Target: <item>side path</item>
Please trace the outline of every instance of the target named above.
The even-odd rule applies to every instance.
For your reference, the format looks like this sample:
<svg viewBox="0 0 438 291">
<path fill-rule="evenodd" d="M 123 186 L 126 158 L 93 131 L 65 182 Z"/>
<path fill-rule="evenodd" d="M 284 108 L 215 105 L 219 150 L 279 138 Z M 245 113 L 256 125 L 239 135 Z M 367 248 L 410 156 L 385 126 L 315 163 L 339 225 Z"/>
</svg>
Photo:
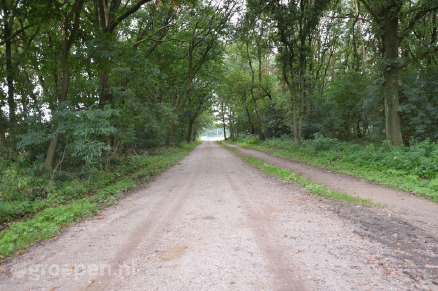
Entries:
<svg viewBox="0 0 438 291">
<path fill-rule="evenodd" d="M 243 154 L 263 160 L 278 167 L 290 170 L 302 176 L 307 179 L 325 186 L 331 189 L 340 191 L 348 194 L 352 196 L 357 196 L 371 200 L 376 203 L 386 204 L 389 210 L 396 212 L 415 225 L 424 229 L 431 230 L 436 232 L 438 228 L 438 204 L 435 203 L 409 193 L 382 186 L 350 176 L 326 170 L 300 162 L 288 160 L 283 158 L 271 156 L 265 153 L 255 150 L 245 148 L 231 144 L 225 143 L 229 146 L 236 149 Z"/>
</svg>

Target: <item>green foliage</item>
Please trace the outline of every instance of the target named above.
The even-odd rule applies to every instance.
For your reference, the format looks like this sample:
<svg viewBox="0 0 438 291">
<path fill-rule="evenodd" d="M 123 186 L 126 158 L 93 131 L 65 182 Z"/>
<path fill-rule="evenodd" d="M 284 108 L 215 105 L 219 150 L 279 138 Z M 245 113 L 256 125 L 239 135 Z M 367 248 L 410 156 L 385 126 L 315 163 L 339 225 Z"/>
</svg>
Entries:
<svg viewBox="0 0 438 291">
<path fill-rule="evenodd" d="M 265 113 L 264 112 L 263 120 L 266 125 L 265 134 L 266 138 L 278 138 L 284 135 L 290 134 L 290 127 L 289 123 L 287 119 L 287 111 L 280 105 L 274 101 L 271 101 Z"/>
<path fill-rule="evenodd" d="M 74 158 L 78 158 L 83 161 L 87 165 L 95 165 L 104 152 L 109 150 L 110 146 L 102 139 L 116 132 L 116 130 L 111 124 L 109 119 L 116 112 L 112 109 L 108 108 L 103 109 L 92 107 L 81 110 L 71 110 L 68 106 L 63 110 L 57 112 L 57 116 L 54 116 L 55 120 L 58 120 L 58 127 L 55 132 L 66 136 L 67 141 L 71 141 L 68 145 L 71 149 L 71 154 Z"/>
<path fill-rule="evenodd" d="M 247 135 L 243 137 L 240 137 L 242 138 L 238 141 L 242 141 L 244 143 L 248 145 L 258 144 L 260 141 L 257 135 Z"/>
<path fill-rule="evenodd" d="M 54 135 L 59 134 L 65 139 L 65 150 L 69 156 L 67 158 L 74 164 L 81 162 L 88 166 L 96 166 L 105 151 L 111 149 L 106 140 L 111 135 L 116 133 L 116 129 L 111 123 L 111 118 L 118 112 L 108 107 L 101 109 L 93 106 L 88 108 L 76 110 L 73 105 L 64 102 L 60 107 L 53 115 L 53 119 L 56 125 L 54 129 L 50 130 L 50 128 L 44 125 L 41 121 L 34 123 L 34 117 L 29 120 L 29 131 L 19 136 L 18 149 L 32 152 L 32 148 L 36 147 L 52 139 Z"/>
<path fill-rule="evenodd" d="M 416 140 L 420 141 L 428 138 L 434 142 L 438 141 L 438 90 L 438 68 L 434 67 L 424 71 L 408 70 L 401 76 L 401 103 L 400 110 L 402 122 L 404 139 L 411 142 Z"/>
<path fill-rule="evenodd" d="M 92 203 L 87 199 L 75 200 L 71 204 L 46 209 L 37 215 L 32 219 L 25 221 L 12 223 L 10 227 L 0 233 L 0 258 L 14 254 L 18 250 L 24 249 L 43 239 L 47 239 L 59 233 L 61 227 L 68 225 L 79 220 L 80 218 L 92 215 L 97 209 L 97 205 Z"/>
<path fill-rule="evenodd" d="M 30 177 L 20 175 L 16 165 L 12 165 L 7 168 L 3 170 L 1 176 L 2 180 L 2 184 L 0 192 L 0 199 L 4 201 L 10 201 L 16 199 L 17 196 L 21 196 L 19 197 L 23 199 L 30 190 L 28 187 L 29 185 Z"/>
<path fill-rule="evenodd" d="M 377 131 L 381 131 L 383 123 L 383 115 L 379 110 L 382 96 L 378 91 L 378 86 L 374 80 L 372 75 L 358 72 L 349 72 L 339 76 L 330 84 L 329 89 L 325 94 L 324 102 L 320 104 L 322 116 L 317 117 L 319 120 L 321 132 L 327 136 L 345 140 L 363 139 L 371 135 L 371 137 L 375 136 Z"/>
</svg>

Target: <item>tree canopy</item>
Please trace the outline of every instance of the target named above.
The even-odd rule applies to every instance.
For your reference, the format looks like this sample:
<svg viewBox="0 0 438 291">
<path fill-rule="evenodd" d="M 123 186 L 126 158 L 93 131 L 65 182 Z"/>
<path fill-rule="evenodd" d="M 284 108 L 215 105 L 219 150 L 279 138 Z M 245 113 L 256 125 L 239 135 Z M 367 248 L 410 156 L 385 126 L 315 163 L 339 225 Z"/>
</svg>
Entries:
<svg viewBox="0 0 438 291">
<path fill-rule="evenodd" d="M 286 1 L 232 0 L 188 1 L 142 0 L 58 0 L 54 1 L 0 0 L 0 152 L 4 158 L 39 165 L 41 171 L 55 172 L 59 167 L 70 168 L 99 167 L 122 155 L 145 149 L 194 141 L 205 127 L 212 126 L 215 118 L 229 129 L 232 140 L 240 135 L 257 134 L 260 139 L 289 135 L 293 137 L 295 147 L 318 134 L 337 139 L 377 142 L 387 139 L 394 145 L 401 146 L 424 140 L 438 141 L 438 109 L 437 22 L 438 0 L 409 1 L 405 0 L 295 0 Z"/>
</svg>

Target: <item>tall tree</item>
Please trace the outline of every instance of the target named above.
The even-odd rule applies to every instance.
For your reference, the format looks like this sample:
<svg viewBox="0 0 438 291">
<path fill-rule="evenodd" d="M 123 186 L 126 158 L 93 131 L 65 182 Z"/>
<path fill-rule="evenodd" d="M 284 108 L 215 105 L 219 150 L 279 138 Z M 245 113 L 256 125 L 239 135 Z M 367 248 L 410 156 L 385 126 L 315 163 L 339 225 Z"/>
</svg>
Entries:
<svg viewBox="0 0 438 291">
<path fill-rule="evenodd" d="M 249 7 L 245 16 L 241 30 L 241 38 L 245 45 L 245 49 L 246 53 L 245 56 L 249 66 L 251 79 L 250 94 L 255 105 L 256 123 L 257 133 L 261 141 L 265 141 L 265 136 L 262 127 L 262 121 L 260 105 L 262 94 L 262 72 L 265 59 L 270 52 L 269 40 L 267 36 L 268 32 L 268 26 L 267 19 L 263 18 L 263 16 L 259 15 Z M 257 67 L 254 66 L 253 59 L 255 59 L 257 63 Z"/>
<path fill-rule="evenodd" d="M 385 118 L 386 138 L 394 145 L 399 146 L 403 145 L 402 131 L 399 110 L 400 99 L 399 92 L 399 71 L 413 60 L 400 61 L 400 44 L 415 26 L 417 22 L 428 14 L 438 9 L 438 1 L 434 0 L 430 1 L 414 1 L 392 0 L 378 1 L 360 0 L 364 5 L 372 17 L 377 35 L 381 36 L 383 63 L 382 68 L 382 72 L 384 80 L 383 86 L 384 98 Z M 408 20 L 405 25 L 399 25 L 403 17 Z M 436 44 L 432 44 L 432 50 L 436 50 Z"/>
<path fill-rule="evenodd" d="M 61 62 L 61 91 L 57 101 L 62 102 L 67 101 L 70 80 L 69 61 L 70 52 L 72 47 L 75 42 L 79 28 L 81 11 L 85 0 L 76 0 L 70 3 L 68 1 L 65 6 L 67 6 L 62 8 L 62 21 L 61 25 L 62 37 Z M 59 139 L 59 133 L 56 132 L 49 145 L 46 157 L 45 166 L 46 170 L 52 170 L 57 146 Z"/>
<path fill-rule="evenodd" d="M 140 9 L 145 4 L 153 0 L 129 0 L 125 1 L 119 0 L 93 0 L 86 4 L 84 12 L 87 18 L 92 24 L 100 46 L 100 53 L 97 57 L 100 68 L 100 73 L 99 77 L 100 87 L 99 101 L 101 105 L 110 104 L 113 98 L 109 83 L 109 65 L 111 62 L 109 56 L 105 53 L 106 47 L 111 48 L 111 43 L 115 41 L 117 29 L 120 24 Z"/>
<path fill-rule="evenodd" d="M 271 1 L 265 4 L 258 0 L 249 1 L 250 3 L 258 13 L 269 13 L 270 18 L 274 21 L 277 33 L 276 39 L 278 48 L 279 60 L 282 71 L 283 80 L 289 90 L 292 115 L 292 123 L 295 147 L 300 147 L 301 139 L 303 121 L 306 115 L 306 102 L 310 87 L 308 72 L 313 54 L 311 47 L 318 23 L 324 12 L 328 7 L 330 0 L 315 0 L 283 1 Z"/>
</svg>

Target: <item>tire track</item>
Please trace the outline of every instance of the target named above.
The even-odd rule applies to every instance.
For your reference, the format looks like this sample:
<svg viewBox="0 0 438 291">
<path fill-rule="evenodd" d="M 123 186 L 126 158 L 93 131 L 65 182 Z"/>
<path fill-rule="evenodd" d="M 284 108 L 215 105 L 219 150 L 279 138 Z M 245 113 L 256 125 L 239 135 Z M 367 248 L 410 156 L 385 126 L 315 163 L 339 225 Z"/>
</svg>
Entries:
<svg viewBox="0 0 438 291">
<path fill-rule="evenodd" d="M 167 196 L 161 199 L 150 214 L 149 213 L 148 219 L 135 229 L 127 240 L 127 241 L 117 252 L 110 265 L 112 274 L 118 274 L 120 268 L 141 243 L 147 241 L 147 247 L 151 248 L 157 244 L 162 238 L 164 234 L 163 230 L 171 226 L 175 218 L 183 207 L 188 198 L 189 194 L 195 183 L 196 179 L 196 175 L 190 175 L 190 176 L 185 185 L 178 191 L 179 197 Z M 106 275 L 99 278 L 92 283 L 81 289 L 85 290 L 106 290 L 114 278 L 114 276 L 110 276 Z"/>
<path fill-rule="evenodd" d="M 229 184 L 236 198 L 243 206 L 247 213 L 247 218 L 264 258 L 263 258 L 269 270 L 273 277 L 273 284 L 276 290 L 303 291 L 307 289 L 304 285 L 300 269 L 293 264 L 288 257 L 288 252 L 286 247 L 278 240 L 271 235 L 273 227 L 269 219 L 260 204 L 253 203 L 248 194 L 257 193 L 257 191 L 246 177 L 238 180 L 229 175 L 228 171 L 224 167 L 223 171 L 226 176 L 226 180 Z"/>
</svg>

